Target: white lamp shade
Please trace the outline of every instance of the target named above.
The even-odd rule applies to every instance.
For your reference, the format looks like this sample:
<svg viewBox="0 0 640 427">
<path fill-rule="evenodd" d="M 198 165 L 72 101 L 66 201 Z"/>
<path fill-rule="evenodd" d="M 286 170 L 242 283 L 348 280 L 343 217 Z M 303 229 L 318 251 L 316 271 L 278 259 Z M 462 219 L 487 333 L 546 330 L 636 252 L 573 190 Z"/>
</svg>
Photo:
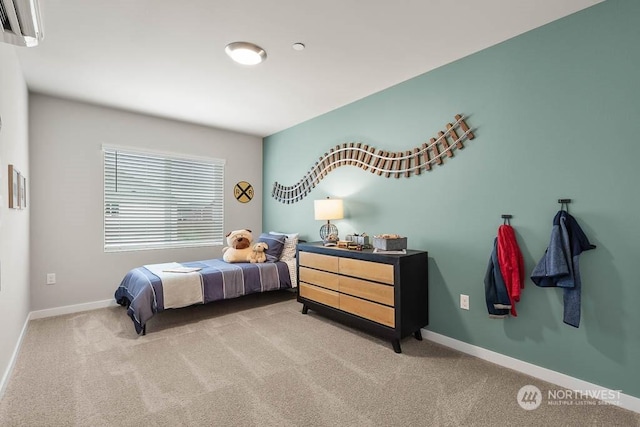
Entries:
<svg viewBox="0 0 640 427">
<path fill-rule="evenodd" d="M 316 200 L 314 202 L 314 214 L 315 220 L 331 220 L 340 219 L 344 218 L 343 200 L 339 199 L 330 199 L 326 198 L 328 199 Z"/>
</svg>

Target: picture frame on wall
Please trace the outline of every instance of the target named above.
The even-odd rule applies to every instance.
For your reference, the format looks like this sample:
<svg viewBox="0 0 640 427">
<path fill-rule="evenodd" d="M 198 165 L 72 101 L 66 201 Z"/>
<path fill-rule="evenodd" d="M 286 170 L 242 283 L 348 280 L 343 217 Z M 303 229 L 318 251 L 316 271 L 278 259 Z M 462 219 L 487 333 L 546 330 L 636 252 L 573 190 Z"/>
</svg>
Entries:
<svg viewBox="0 0 640 427">
<path fill-rule="evenodd" d="M 22 191 L 22 174 L 18 171 L 17 178 L 17 193 L 18 203 L 17 208 L 20 209 L 22 208 L 22 199 L 21 195 Z"/>
<path fill-rule="evenodd" d="M 14 209 L 19 209 L 20 207 L 19 179 L 19 172 L 11 163 L 8 167 L 8 177 L 9 195 L 8 199 L 9 203 L 9 208 Z"/>
<path fill-rule="evenodd" d="M 26 177 L 21 174 L 20 175 L 20 179 L 19 183 L 20 189 L 20 205 L 22 209 L 26 208 L 27 206 L 26 199 L 27 201 L 27 192 L 26 181 Z"/>
</svg>

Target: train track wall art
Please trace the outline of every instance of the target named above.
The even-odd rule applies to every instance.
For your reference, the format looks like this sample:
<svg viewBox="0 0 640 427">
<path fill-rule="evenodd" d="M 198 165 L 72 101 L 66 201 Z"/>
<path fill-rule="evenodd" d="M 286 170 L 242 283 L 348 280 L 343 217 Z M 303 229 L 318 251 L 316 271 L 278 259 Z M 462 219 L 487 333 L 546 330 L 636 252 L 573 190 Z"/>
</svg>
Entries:
<svg viewBox="0 0 640 427">
<path fill-rule="evenodd" d="M 437 137 L 430 138 L 430 142 L 405 151 L 395 152 L 390 152 L 370 147 L 365 144 L 351 142 L 337 145 L 322 156 L 297 184 L 290 186 L 285 186 L 275 181 L 271 196 L 282 203 L 294 203 L 301 200 L 309 194 L 312 190 L 326 175 L 337 167 L 351 165 L 381 176 L 398 178 L 419 175 L 424 171 L 429 171 L 435 165 L 443 165 L 444 157 L 454 157 L 454 150 L 465 148 L 463 142 L 474 139 L 473 132 L 466 123 L 463 115 L 457 114 L 453 123 L 446 123 L 445 130 L 437 132 Z"/>
</svg>

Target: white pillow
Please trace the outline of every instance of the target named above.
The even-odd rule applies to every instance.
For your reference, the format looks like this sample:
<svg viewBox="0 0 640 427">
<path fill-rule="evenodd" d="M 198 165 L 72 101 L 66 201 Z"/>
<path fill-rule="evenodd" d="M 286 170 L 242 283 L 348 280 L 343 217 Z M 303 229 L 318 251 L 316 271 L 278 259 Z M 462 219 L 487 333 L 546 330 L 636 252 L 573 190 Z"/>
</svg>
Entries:
<svg viewBox="0 0 640 427">
<path fill-rule="evenodd" d="M 285 261 L 287 260 L 291 260 L 295 259 L 296 251 L 297 244 L 299 239 L 299 233 L 285 233 L 270 231 L 269 234 L 278 235 L 285 235 L 286 237 L 283 250 L 279 259 Z"/>
</svg>

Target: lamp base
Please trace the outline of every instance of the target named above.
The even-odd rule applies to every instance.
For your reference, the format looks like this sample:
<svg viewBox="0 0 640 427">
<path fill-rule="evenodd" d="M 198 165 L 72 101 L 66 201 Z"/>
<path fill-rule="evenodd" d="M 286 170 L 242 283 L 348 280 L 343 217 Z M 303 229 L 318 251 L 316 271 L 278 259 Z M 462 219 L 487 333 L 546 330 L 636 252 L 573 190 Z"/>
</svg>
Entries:
<svg viewBox="0 0 640 427">
<path fill-rule="evenodd" d="M 323 242 L 327 240 L 327 238 L 331 235 L 335 235 L 336 239 L 335 239 L 337 243 L 338 237 L 338 230 L 336 226 L 327 221 L 327 223 L 323 225 L 320 229 L 320 236 Z"/>
</svg>

